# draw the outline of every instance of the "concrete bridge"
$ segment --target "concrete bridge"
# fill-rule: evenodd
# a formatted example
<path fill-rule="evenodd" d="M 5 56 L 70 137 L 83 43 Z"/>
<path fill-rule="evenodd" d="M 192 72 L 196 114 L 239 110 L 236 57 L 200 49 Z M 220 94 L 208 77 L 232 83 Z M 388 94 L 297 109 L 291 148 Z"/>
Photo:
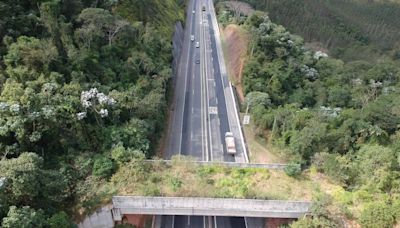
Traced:
<path fill-rule="evenodd" d="M 283 170 L 287 165 L 288 164 L 274 163 L 249 163 L 218 161 L 211 161 L 213 162 L 207 161 L 198 161 L 196 160 L 192 161 L 183 160 L 177 162 L 183 162 L 192 163 L 196 165 L 203 166 L 210 166 L 214 165 L 226 167 L 243 168 L 262 168 L 266 169 Z M 173 161 L 171 160 L 146 160 L 143 162 L 151 163 L 162 162 L 166 164 L 172 165 Z"/>
<path fill-rule="evenodd" d="M 113 216 L 115 221 L 121 221 L 123 216 L 127 214 L 169 215 L 212 216 L 226 216 L 249 217 L 280 218 L 299 218 L 309 213 L 311 203 L 306 201 L 292 201 L 270 200 L 238 199 L 212 198 L 173 197 L 154 197 L 132 196 L 113 196 Z"/>

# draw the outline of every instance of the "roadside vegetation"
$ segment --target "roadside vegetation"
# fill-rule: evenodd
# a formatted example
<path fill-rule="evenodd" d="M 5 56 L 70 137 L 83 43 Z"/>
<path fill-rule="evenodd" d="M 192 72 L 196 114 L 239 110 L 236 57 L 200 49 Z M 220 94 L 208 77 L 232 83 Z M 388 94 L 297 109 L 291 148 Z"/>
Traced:
<path fill-rule="evenodd" d="M 297 173 L 300 166 L 304 173 L 314 173 L 321 181 L 322 194 L 314 199 L 315 205 L 321 209 L 314 212 L 314 216 L 295 223 L 293 227 L 335 227 L 354 222 L 364 227 L 392 227 L 400 220 L 400 155 L 399 138 L 400 114 L 399 110 L 400 66 L 390 59 L 375 64 L 364 61 L 345 62 L 329 57 L 323 52 L 307 49 L 302 38 L 287 31 L 283 26 L 273 23 L 264 12 L 256 12 L 248 16 L 237 13 L 238 9 L 228 8 L 223 4 L 218 4 L 219 20 L 222 25 L 237 24 L 249 34 L 248 52 L 243 71 L 243 92 L 245 99 L 242 105 L 242 111 L 249 105 L 253 123 L 252 132 L 262 138 L 289 160 L 288 174 Z M 324 182 L 336 183 L 337 189 L 324 188 Z"/>
<path fill-rule="evenodd" d="M 133 154 L 145 157 L 153 156 L 156 143 L 165 121 L 166 96 L 171 74 L 171 41 L 174 23 L 183 19 L 183 1 L 167 0 L 144 0 L 96 1 L 92 0 L 48 1 L 22 1 L 0 0 L 0 7 L 0 112 L 0 227 L 71 227 L 71 214 L 77 214 L 76 205 L 81 203 L 81 196 L 91 184 L 98 183 L 118 170 L 118 162 Z"/>

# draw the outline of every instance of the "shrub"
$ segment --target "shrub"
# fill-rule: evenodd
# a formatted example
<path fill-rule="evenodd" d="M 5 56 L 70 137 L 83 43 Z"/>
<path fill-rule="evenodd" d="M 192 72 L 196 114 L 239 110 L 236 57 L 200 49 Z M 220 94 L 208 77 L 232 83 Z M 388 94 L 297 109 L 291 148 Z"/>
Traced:
<path fill-rule="evenodd" d="M 178 177 L 172 177 L 172 175 L 169 179 L 170 184 L 173 191 L 175 192 L 181 188 L 182 184 L 181 178 L 180 180 Z"/>
<path fill-rule="evenodd" d="M 291 177 L 295 177 L 301 174 L 301 165 L 299 163 L 295 162 L 290 162 L 284 169 L 285 173 L 289 176 Z"/>
<path fill-rule="evenodd" d="M 105 178 L 107 178 L 111 176 L 113 174 L 115 166 L 112 160 L 104 156 L 99 156 L 99 157 L 95 159 L 93 167 L 93 175 Z"/>
<path fill-rule="evenodd" d="M 388 205 L 384 202 L 375 202 L 368 205 L 367 205 L 361 213 L 360 219 L 359 220 L 362 227 L 369 228 L 388 228 L 392 227 L 395 221 L 394 217 L 394 213 L 390 205 Z"/>
<path fill-rule="evenodd" d="M 62 227 L 65 228 L 73 228 L 75 227 L 68 217 L 68 216 L 65 212 L 61 211 L 62 212 L 57 213 L 52 216 L 47 220 L 49 227 L 54 228 Z"/>

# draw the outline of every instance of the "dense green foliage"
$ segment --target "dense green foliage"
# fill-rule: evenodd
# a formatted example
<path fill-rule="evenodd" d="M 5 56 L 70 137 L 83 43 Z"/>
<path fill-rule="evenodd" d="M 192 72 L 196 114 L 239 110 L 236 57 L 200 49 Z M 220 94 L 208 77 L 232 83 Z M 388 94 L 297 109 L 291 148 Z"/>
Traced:
<path fill-rule="evenodd" d="M 172 0 L 132 0 L 110 1 L 81 0 L 21 1 L 0 0 L 0 55 L 0 223 L 5 227 L 39 227 L 43 226 L 58 227 L 70 224 L 66 215 L 58 211 L 65 210 L 70 214 L 80 191 L 84 190 L 86 178 L 97 180 L 111 176 L 121 163 L 129 161 L 132 156 L 152 156 L 160 133 L 163 129 L 167 89 L 171 75 L 171 40 L 174 23 L 182 18 L 182 1 Z M 22 215 L 26 220 L 19 219 Z"/>
<path fill-rule="evenodd" d="M 353 60 L 364 60 L 373 61 L 386 55 L 394 59 L 400 59 L 400 44 L 398 39 L 400 31 L 400 7 L 399 3 L 392 3 L 388 1 L 347 0 L 244 0 L 244 2 L 248 2 L 258 10 L 267 11 L 271 19 L 275 22 L 283 25 L 293 32 L 302 36 L 308 42 L 312 42 L 319 43 L 315 46 L 320 46 L 329 50 L 331 55 L 342 59 L 346 61 Z"/>
<path fill-rule="evenodd" d="M 344 62 L 338 59 L 330 58 L 320 52 L 314 52 L 305 48 L 303 40 L 299 37 L 291 34 L 282 26 L 272 23 L 268 17 L 261 13 L 257 13 L 239 20 L 226 16 L 230 12 L 221 5 L 220 19 L 226 23 L 237 22 L 251 35 L 248 59 L 243 71 L 243 85 L 246 101 L 245 107 L 249 104 L 251 114 L 259 135 L 266 138 L 272 143 L 281 148 L 284 155 L 295 163 L 300 163 L 304 167 L 312 166 L 331 177 L 346 189 L 350 200 L 341 199 L 343 213 L 348 215 L 348 208 L 358 204 L 366 206 L 358 221 L 363 224 L 370 223 L 372 227 L 386 227 L 393 224 L 398 216 L 393 213 L 400 198 L 400 149 L 399 145 L 400 133 L 400 66 L 389 60 L 374 64 L 363 61 Z M 380 208 L 367 205 L 378 200 L 387 206 Z M 295 168 L 292 164 L 286 171 L 293 176 Z M 304 219 L 304 223 L 310 222 Z"/>

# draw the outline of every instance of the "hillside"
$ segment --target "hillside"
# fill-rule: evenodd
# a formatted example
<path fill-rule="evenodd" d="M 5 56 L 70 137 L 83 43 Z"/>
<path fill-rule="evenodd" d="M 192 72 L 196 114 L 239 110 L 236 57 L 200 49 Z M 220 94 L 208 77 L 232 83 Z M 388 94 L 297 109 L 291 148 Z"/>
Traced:
<path fill-rule="evenodd" d="M 398 37 L 400 37 L 400 6 L 397 1 L 336 0 L 244 0 L 244 2 L 248 2 L 258 10 L 267 11 L 271 19 L 277 23 L 281 24 L 294 34 L 300 35 L 315 48 L 321 48 L 329 50 L 329 54 L 345 61 L 360 60 L 366 60 L 372 62 L 385 58 L 400 59 L 400 45 Z"/>
<path fill-rule="evenodd" d="M 242 79 L 243 92 L 245 99 L 241 106 L 243 112 L 248 106 L 252 122 L 247 128 L 251 127 L 251 133 L 266 143 L 283 157 L 289 159 L 290 171 L 294 175 L 300 171 L 312 173 L 319 178 L 321 189 L 326 189 L 313 197 L 314 205 L 311 218 L 304 218 L 293 224 L 292 227 L 370 227 L 377 228 L 394 226 L 400 222 L 400 143 L 400 104 L 399 100 L 400 78 L 400 66 L 391 59 L 383 59 L 378 63 L 371 63 L 364 61 L 345 62 L 340 59 L 330 57 L 324 53 L 307 48 L 302 37 L 291 33 L 283 26 L 276 23 L 263 12 L 259 11 L 249 15 L 237 16 L 237 9 L 230 4 L 220 3 L 218 7 L 219 21 L 225 30 L 232 27 L 247 34 L 249 40 L 245 56 Z M 329 189 L 324 188 L 325 177 L 340 187 Z M 268 156 L 268 147 L 258 152 L 258 158 L 261 152 Z M 232 60 L 232 56 L 228 56 L 228 62 Z"/>
<path fill-rule="evenodd" d="M 18 227 L 73 227 L 71 217 L 92 206 L 93 202 L 79 197 L 89 189 L 90 184 L 99 183 L 106 180 L 124 164 L 134 157 L 152 157 L 160 135 L 164 127 L 168 91 L 171 74 L 172 49 L 171 40 L 175 22 L 183 19 L 183 0 L 124 0 L 116 1 L 78 0 L 22 1 L 0 0 L 0 59 L 0 226 L 5 228 Z M 75 207 L 79 203 L 83 208 Z"/>

